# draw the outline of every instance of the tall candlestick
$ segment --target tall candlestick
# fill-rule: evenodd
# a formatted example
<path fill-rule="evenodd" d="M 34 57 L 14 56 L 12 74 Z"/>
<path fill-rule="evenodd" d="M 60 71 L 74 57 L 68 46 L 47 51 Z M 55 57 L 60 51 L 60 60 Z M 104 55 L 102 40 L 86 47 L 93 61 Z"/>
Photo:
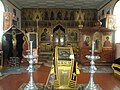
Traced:
<path fill-rule="evenodd" d="M 92 42 L 92 56 L 94 56 L 94 39 Z"/>
<path fill-rule="evenodd" d="M 93 76 L 95 72 L 97 69 L 95 66 L 95 62 L 94 61 L 98 59 L 100 59 L 100 57 L 98 56 L 94 56 L 94 43 L 95 43 L 93 39 L 92 44 L 92 52 L 91 50 L 92 54 L 93 55 L 86 55 L 86 59 L 87 58 L 91 60 L 90 65 L 90 70 L 89 68 L 90 75 L 90 79 L 88 83 L 84 88 L 83 90 L 100 90 L 100 89 L 94 82 Z"/>
<path fill-rule="evenodd" d="M 20 89 L 23 90 L 39 90 L 39 89 L 35 83 L 34 82 L 33 78 L 34 66 L 33 68 L 34 59 L 38 57 L 34 55 L 33 56 L 32 45 L 33 41 L 28 42 L 30 43 L 29 47 L 30 46 L 29 50 L 30 48 L 30 54 L 29 54 L 24 58 L 27 58 L 29 61 L 29 65 L 27 69 L 30 75 L 29 79 L 30 77 L 30 79 L 28 83 L 28 84 L 25 85 L 24 89 Z"/>
<path fill-rule="evenodd" d="M 30 41 L 30 55 L 32 55 L 32 42 L 34 41 Z"/>

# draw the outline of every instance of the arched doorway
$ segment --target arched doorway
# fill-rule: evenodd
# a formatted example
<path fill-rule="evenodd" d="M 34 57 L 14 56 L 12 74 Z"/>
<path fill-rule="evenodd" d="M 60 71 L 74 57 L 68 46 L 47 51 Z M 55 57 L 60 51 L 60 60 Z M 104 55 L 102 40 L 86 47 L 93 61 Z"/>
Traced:
<path fill-rule="evenodd" d="M 55 46 L 58 45 L 56 46 L 61 46 L 65 45 L 65 30 L 61 25 L 57 25 L 53 30 L 53 45 Z"/>
<path fill-rule="evenodd" d="M 120 34 L 119 36 L 120 32 L 120 13 L 119 15 L 120 9 L 120 1 L 117 1 L 117 2 L 114 7 L 113 14 L 114 15 L 116 16 L 116 26 L 117 28 L 115 34 L 115 43 L 120 43 Z"/>

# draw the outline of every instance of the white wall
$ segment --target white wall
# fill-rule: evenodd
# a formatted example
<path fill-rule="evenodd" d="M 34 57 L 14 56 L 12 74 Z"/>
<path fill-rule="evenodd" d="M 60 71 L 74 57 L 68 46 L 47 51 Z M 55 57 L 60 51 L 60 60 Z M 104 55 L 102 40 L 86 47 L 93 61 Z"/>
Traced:
<path fill-rule="evenodd" d="M 100 19 L 102 19 L 106 17 L 106 13 L 110 10 L 110 14 L 114 13 L 113 12 L 114 7 L 115 3 L 119 0 L 113 0 L 105 6 L 103 8 L 103 5 L 98 8 L 98 18 L 100 15 Z M 102 15 L 102 11 L 104 10 L 104 15 Z"/>
<path fill-rule="evenodd" d="M 13 13 L 13 9 L 17 10 L 16 11 L 16 16 L 12 18 L 14 19 L 12 20 L 16 20 L 16 22 L 18 17 L 19 19 L 19 23 L 17 28 L 21 30 L 21 11 L 19 6 L 14 3 L 14 4 L 11 3 L 7 0 L 2 0 L 3 3 L 5 7 L 5 11 L 8 11 Z"/>

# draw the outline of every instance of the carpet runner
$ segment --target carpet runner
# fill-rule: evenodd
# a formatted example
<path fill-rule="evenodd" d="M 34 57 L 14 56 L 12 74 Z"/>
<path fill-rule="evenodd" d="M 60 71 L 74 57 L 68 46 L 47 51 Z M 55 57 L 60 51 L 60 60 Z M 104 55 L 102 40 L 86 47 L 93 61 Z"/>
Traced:
<path fill-rule="evenodd" d="M 0 80 L 4 78 L 9 75 L 14 74 L 20 74 L 26 72 L 27 72 L 27 70 L 28 66 L 20 66 L 18 67 L 6 67 L 4 68 L 0 71 L 2 75 L 0 76 Z M 35 65 L 33 66 L 36 71 L 39 67 L 40 69 L 40 65 Z"/>

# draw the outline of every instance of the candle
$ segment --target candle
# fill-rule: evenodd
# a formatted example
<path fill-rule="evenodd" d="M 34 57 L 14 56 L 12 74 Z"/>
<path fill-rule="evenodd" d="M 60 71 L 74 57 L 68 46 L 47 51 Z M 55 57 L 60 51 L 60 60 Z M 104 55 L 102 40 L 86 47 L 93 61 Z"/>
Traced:
<path fill-rule="evenodd" d="M 94 39 L 92 42 L 92 56 L 94 56 Z"/>
<path fill-rule="evenodd" d="M 30 41 L 30 55 L 32 55 L 32 41 Z"/>

